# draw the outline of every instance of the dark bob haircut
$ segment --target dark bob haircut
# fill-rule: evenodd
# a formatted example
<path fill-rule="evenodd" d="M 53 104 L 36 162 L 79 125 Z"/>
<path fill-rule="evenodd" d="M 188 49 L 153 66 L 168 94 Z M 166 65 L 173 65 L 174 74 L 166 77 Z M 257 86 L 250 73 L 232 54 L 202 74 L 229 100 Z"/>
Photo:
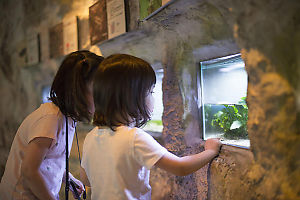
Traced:
<path fill-rule="evenodd" d="M 139 58 L 130 55 L 122 54 L 116 54 L 108 57 L 102 62 L 95 75 L 93 85 L 93 90 L 95 107 L 95 111 L 93 120 L 93 124 L 97 126 L 107 126 L 114 130 L 116 126 L 123 125 L 140 127 L 150 120 L 150 113 L 146 104 L 146 97 L 150 91 L 152 86 L 154 86 L 156 82 L 156 78 L 155 73 L 149 63 Z"/>
<path fill-rule="evenodd" d="M 70 117 L 76 121 L 83 121 L 85 120 L 90 121 L 92 117 L 93 113 L 90 113 L 89 108 L 89 103 L 87 100 L 88 92 L 88 87 L 92 82 L 94 74 L 96 70 L 104 58 L 86 50 L 81 50 L 69 54 L 63 61 L 56 74 L 50 90 L 50 99 L 55 105 L 59 107 L 60 111 L 66 116 Z"/>

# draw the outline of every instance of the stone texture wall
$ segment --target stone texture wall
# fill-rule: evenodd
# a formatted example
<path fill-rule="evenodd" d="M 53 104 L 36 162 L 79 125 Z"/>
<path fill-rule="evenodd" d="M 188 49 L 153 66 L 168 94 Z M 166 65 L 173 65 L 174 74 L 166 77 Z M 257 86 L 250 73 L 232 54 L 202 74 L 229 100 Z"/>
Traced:
<path fill-rule="evenodd" d="M 250 150 L 224 146 L 219 156 L 208 166 L 191 175 L 183 177 L 176 177 L 156 168 L 152 170 L 151 183 L 153 190 L 153 199 L 187 199 L 237 200 L 244 199 L 273 199 L 295 200 L 300 199 L 300 140 L 300 84 L 299 80 L 300 70 L 300 41 L 299 14 L 300 2 L 293 0 L 246 0 L 241 2 L 230 0 L 177 0 L 159 13 L 144 22 L 138 22 L 138 0 L 129 0 L 131 14 L 129 24 L 131 32 L 93 47 L 89 45 L 88 30 L 88 7 L 97 1 L 81 0 L 43 0 L 39 1 L 27 0 L 0 1 L 0 78 L 1 111 L 0 123 L 1 127 L 0 154 L 0 174 L 2 174 L 10 146 L 17 128 L 26 115 L 35 109 L 40 104 L 41 86 L 50 84 L 61 59 L 47 59 L 35 66 L 25 67 L 26 53 L 25 35 L 28 30 L 42 31 L 60 22 L 65 16 L 78 15 L 80 28 L 79 33 L 81 49 L 100 49 L 105 57 L 113 53 L 128 53 L 146 59 L 152 64 L 161 63 L 164 69 L 163 90 L 163 101 L 164 105 L 162 141 L 168 150 L 180 156 L 203 151 L 201 118 L 198 109 L 198 98 L 196 77 L 200 61 L 241 52 L 246 65 L 249 78 L 247 103 L 249 107 L 249 117 L 248 126 L 251 145 Z M 76 171 L 78 164 L 75 158 L 76 154 L 73 146 L 70 169 Z M 88 130 L 82 129 L 80 143 Z"/>
<path fill-rule="evenodd" d="M 299 11 L 300 5 L 300 1 L 253 1 L 249 0 L 240 4 L 235 1 L 228 1 L 226 8 L 223 2 L 219 1 L 212 1 L 223 14 L 234 31 L 235 38 L 241 48 L 242 56 L 245 62 L 249 78 L 247 102 L 249 107 L 249 118 L 248 123 L 249 135 L 251 142 L 251 150 L 254 156 L 254 162 L 243 175 L 241 178 L 241 185 L 246 185 L 244 192 L 244 199 L 300 199 L 300 187 L 299 183 L 300 171 L 300 159 L 299 155 L 300 151 L 299 106 L 299 80 L 300 74 L 299 57 L 300 53 L 299 49 L 300 29 L 299 23 L 300 17 Z M 219 199 L 212 192 L 212 199 Z M 222 188 L 216 186 L 217 191 Z M 230 199 L 239 199 L 235 198 L 230 197 Z"/>
<path fill-rule="evenodd" d="M 0 16 L 1 20 L 0 25 L 0 92 L 1 97 L 0 112 L 1 112 L 0 123 L 1 138 L 0 143 L 0 174 L 2 175 L 13 138 L 18 127 L 24 118 L 31 112 L 38 107 L 41 102 L 41 91 L 43 86 L 51 84 L 54 75 L 61 61 L 61 57 L 55 60 L 43 57 L 43 62 L 34 66 L 26 66 L 26 52 L 31 50 L 26 48 L 26 35 L 29 31 L 38 32 L 46 31 L 52 26 L 59 22 L 65 15 L 74 13 L 74 9 L 78 13 L 83 13 L 82 8 L 86 9 L 87 1 L 49 1 L 43 0 L 39 1 L 25 0 L 23 1 L 11 0 L 9 1 L 0 1 L 0 8 L 1 9 Z M 48 43 L 48 38 L 45 38 Z M 87 45 L 82 47 L 86 48 Z"/>

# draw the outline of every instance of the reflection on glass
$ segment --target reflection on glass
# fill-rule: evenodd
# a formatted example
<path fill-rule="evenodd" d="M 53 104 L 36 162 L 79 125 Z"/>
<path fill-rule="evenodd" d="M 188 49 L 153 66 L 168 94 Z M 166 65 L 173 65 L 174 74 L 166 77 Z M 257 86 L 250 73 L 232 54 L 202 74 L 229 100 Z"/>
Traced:
<path fill-rule="evenodd" d="M 204 139 L 216 137 L 222 137 L 223 143 L 249 147 L 250 143 L 248 139 L 247 127 L 248 113 L 248 108 L 245 101 L 247 93 L 247 75 L 244 63 L 239 54 L 228 56 L 207 61 L 201 62 L 201 85 L 202 107 L 203 123 Z"/>
<path fill-rule="evenodd" d="M 161 133 L 163 128 L 162 121 L 163 108 L 162 95 L 162 85 L 163 71 L 162 69 L 156 71 L 156 83 L 155 87 L 153 91 L 154 92 L 153 97 L 154 95 L 154 110 L 151 119 L 146 125 L 143 129 L 147 131 Z"/>

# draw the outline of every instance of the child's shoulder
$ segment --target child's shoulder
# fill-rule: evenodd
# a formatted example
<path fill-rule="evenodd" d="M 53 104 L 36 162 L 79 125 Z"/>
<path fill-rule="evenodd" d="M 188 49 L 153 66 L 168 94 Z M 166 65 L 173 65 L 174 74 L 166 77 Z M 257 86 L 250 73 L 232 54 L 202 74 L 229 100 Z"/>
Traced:
<path fill-rule="evenodd" d="M 42 116 L 49 115 L 53 115 L 59 117 L 57 118 L 61 118 L 62 116 L 62 114 L 60 110 L 56 105 L 51 102 L 47 103 L 45 103 L 40 105 L 40 107 L 34 112 Z"/>
<path fill-rule="evenodd" d="M 147 134 L 143 129 L 135 127 L 122 126 L 118 128 L 117 131 L 118 133 L 125 134 L 129 135 L 134 136 L 141 134 Z"/>
<path fill-rule="evenodd" d="M 114 131 L 107 127 L 106 128 L 102 128 L 97 126 L 92 129 L 92 130 L 88 132 L 85 138 L 86 141 L 91 140 L 92 140 L 97 137 L 101 137 L 102 139 L 107 138 L 114 137 L 115 135 L 115 138 L 120 138 L 120 137 L 124 139 L 126 138 L 129 140 L 133 140 L 137 138 L 138 137 L 151 137 L 150 135 L 143 130 L 139 128 L 134 127 L 122 126 L 119 127 Z"/>
<path fill-rule="evenodd" d="M 151 140 L 153 137 L 145 131 L 143 129 L 135 127 L 136 128 L 131 128 L 130 131 L 132 133 L 134 140 L 144 139 L 149 140 Z"/>
<path fill-rule="evenodd" d="M 86 137 L 90 137 L 92 135 L 100 133 L 99 132 L 99 128 L 97 126 L 95 127 L 87 133 Z"/>
<path fill-rule="evenodd" d="M 101 128 L 97 126 L 94 127 L 94 128 L 87 133 L 85 137 L 85 141 L 90 140 L 92 140 L 96 137 L 102 137 L 102 138 L 106 136 L 104 135 L 109 135 L 112 131 L 108 128 Z"/>
<path fill-rule="evenodd" d="M 38 108 L 30 114 L 28 115 L 24 121 L 25 122 L 29 123 L 33 123 L 41 121 L 43 119 L 47 120 L 47 121 L 51 120 L 52 121 L 60 121 L 63 117 L 63 116 L 58 107 L 52 103 L 45 103 L 39 106 L 41 107 Z"/>

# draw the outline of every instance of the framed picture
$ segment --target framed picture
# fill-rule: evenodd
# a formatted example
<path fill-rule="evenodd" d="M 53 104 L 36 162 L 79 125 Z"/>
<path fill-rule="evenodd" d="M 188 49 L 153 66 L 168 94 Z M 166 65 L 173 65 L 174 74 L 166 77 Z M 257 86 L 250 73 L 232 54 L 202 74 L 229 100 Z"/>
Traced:
<path fill-rule="evenodd" d="M 90 37 L 91 45 L 93 45 L 100 42 L 108 39 L 108 34 L 107 17 L 107 13 L 106 0 L 100 0 L 89 8 L 89 19 L 90 33 Z"/>
<path fill-rule="evenodd" d="M 41 62 L 48 60 L 50 56 L 50 52 L 49 47 L 50 47 L 49 42 L 49 31 L 47 27 L 41 27 L 40 30 L 40 52 Z"/>
<path fill-rule="evenodd" d="M 78 19 L 75 15 L 74 17 L 68 18 L 63 20 L 63 39 L 64 55 L 66 55 L 70 53 L 78 50 Z"/>
<path fill-rule="evenodd" d="M 39 34 L 37 33 L 32 33 L 27 35 L 26 43 L 27 45 L 27 52 L 26 50 L 27 58 L 27 65 L 32 65 L 36 64 L 40 62 L 40 45 Z"/>
<path fill-rule="evenodd" d="M 124 0 L 107 0 L 107 15 L 108 35 L 108 39 L 110 39 L 120 35 L 126 32 L 126 24 L 125 5 Z"/>
<path fill-rule="evenodd" d="M 49 29 L 49 42 L 50 58 L 53 58 L 61 56 L 64 54 L 63 41 L 63 24 L 62 22 L 54 26 Z"/>

